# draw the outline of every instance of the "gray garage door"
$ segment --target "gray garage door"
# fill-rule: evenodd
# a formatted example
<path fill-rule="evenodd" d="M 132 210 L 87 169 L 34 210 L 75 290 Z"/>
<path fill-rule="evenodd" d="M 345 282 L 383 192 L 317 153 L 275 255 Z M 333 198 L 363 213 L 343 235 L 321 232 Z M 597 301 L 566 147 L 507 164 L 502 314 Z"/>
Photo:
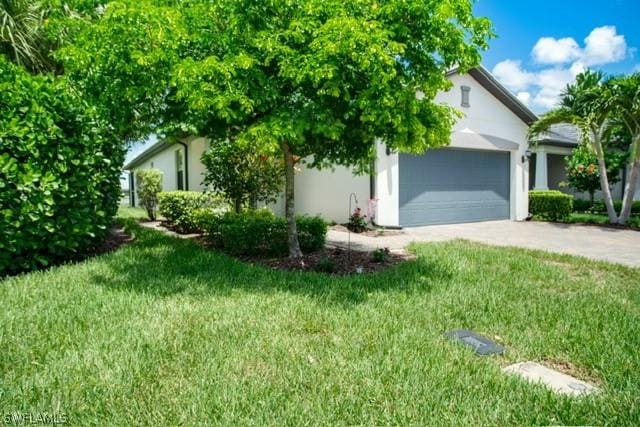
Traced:
<path fill-rule="evenodd" d="M 457 223 L 505 219 L 510 218 L 510 154 L 506 152 L 499 152 L 447 149 L 430 150 L 424 155 L 417 156 L 401 154 L 399 159 L 400 211 L 400 225 L 405 226 Z"/>

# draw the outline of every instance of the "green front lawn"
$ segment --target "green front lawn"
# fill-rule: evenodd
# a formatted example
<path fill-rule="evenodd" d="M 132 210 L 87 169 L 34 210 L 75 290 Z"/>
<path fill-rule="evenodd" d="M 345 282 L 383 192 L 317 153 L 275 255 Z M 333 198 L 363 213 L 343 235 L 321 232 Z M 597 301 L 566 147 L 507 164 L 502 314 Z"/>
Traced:
<path fill-rule="evenodd" d="M 290 273 L 251 266 L 197 247 L 193 242 L 176 239 L 133 225 L 136 242 L 101 258 L 0 281 L 0 349 L 0 413 L 62 411 L 72 425 L 168 425 L 203 424 L 301 425 L 306 424 L 377 425 L 635 425 L 640 418 L 640 270 L 569 257 L 515 249 L 496 248 L 461 241 L 414 246 L 417 259 L 378 275 L 342 278 L 310 273 Z M 556 395 L 541 386 L 534 386 L 501 374 L 501 366 L 528 359 L 559 366 L 602 387 L 602 394 L 577 400 Z M 499 339 L 509 348 L 504 357 L 481 358 L 441 337 L 444 331 L 465 327 Z"/>

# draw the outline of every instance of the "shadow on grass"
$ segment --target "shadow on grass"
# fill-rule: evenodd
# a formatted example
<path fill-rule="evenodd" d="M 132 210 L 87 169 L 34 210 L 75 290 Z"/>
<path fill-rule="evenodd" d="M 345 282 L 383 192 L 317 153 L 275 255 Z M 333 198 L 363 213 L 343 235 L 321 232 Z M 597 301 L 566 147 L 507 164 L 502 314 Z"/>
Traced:
<path fill-rule="evenodd" d="M 444 265 L 423 259 L 408 261 L 383 272 L 350 276 L 330 276 L 319 273 L 291 272 L 276 270 L 243 262 L 218 252 L 207 250 L 191 241 L 170 237 L 128 222 L 128 227 L 136 236 L 135 242 L 115 253 L 100 259 L 101 267 L 92 273 L 92 282 L 104 287 L 116 290 L 128 290 L 161 297 L 179 294 L 190 295 L 229 295 L 236 292 L 273 293 L 288 292 L 318 299 L 322 302 L 350 306 L 364 302 L 370 293 L 383 292 L 429 292 L 433 283 L 451 277 L 451 272 Z"/>

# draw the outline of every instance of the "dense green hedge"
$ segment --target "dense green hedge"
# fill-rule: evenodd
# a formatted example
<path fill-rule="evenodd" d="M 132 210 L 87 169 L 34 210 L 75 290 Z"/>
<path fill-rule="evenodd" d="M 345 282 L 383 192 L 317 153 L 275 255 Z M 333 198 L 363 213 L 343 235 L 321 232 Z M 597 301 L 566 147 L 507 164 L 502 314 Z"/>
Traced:
<path fill-rule="evenodd" d="M 0 177 L 0 275 L 33 269 L 81 256 L 104 236 L 117 210 L 120 194 L 120 175 L 124 152 L 121 143 L 106 138 L 106 128 L 89 107 L 66 87 L 63 80 L 30 75 L 0 57 Z"/>
<path fill-rule="evenodd" d="M 545 191 L 539 190 L 529 191 L 529 212 L 535 217 L 546 220 L 559 221 L 567 219 L 573 210 L 573 197 L 556 190 L 551 190 Z"/>
<path fill-rule="evenodd" d="M 607 214 L 606 207 L 603 201 L 596 201 L 592 207 L 590 200 L 574 199 L 574 212 L 581 213 Z M 632 215 L 640 215 L 640 201 L 634 201 L 632 207 Z M 622 206 L 622 201 L 614 201 L 614 205 L 616 212 L 620 213 Z"/>
<path fill-rule="evenodd" d="M 217 211 L 223 211 L 227 204 L 219 197 L 211 193 L 191 191 L 172 191 L 158 193 L 159 205 L 159 212 L 166 220 L 170 224 L 179 232 L 184 233 L 191 233 L 201 231 L 196 223 L 194 215 L 196 210 L 205 208 Z"/>
<path fill-rule="evenodd" d="M 287 226 L 285 218 L 275 217 L 269 210 L 256 210 L 238 214 L 230 212 L 222 215 L 218 215 L 205 211 L 198 211 L 197 216 L 199 225 L 205 232 L 210 243 L 234 255 L 284 255 L 288 254 L 287 235 Z M 319 217 L 297 216 L 296 221 L 300 246 L 303 252 L 313 252 L 324 247 L 327 231 L 327 223 Z"/>

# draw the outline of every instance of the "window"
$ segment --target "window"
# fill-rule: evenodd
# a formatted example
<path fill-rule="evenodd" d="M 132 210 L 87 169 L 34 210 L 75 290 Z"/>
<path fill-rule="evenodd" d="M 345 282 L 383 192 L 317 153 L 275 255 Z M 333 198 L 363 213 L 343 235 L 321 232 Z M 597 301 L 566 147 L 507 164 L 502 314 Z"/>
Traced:
<path fill-rule="evenodd" d="M 470 92 L 471 88 L 467 86 L 461 86 L 462 99 L 461 104 L 462 107 L 470 107 L 470 101 L 469 103 L 470 97 Z"/>
<path fill-rule="evenodd" d="M 182 150 L 179 149 L 175 151 L 176 177 L 177 181 L 177 190 L 184 190 L 184 160 Z"/>

